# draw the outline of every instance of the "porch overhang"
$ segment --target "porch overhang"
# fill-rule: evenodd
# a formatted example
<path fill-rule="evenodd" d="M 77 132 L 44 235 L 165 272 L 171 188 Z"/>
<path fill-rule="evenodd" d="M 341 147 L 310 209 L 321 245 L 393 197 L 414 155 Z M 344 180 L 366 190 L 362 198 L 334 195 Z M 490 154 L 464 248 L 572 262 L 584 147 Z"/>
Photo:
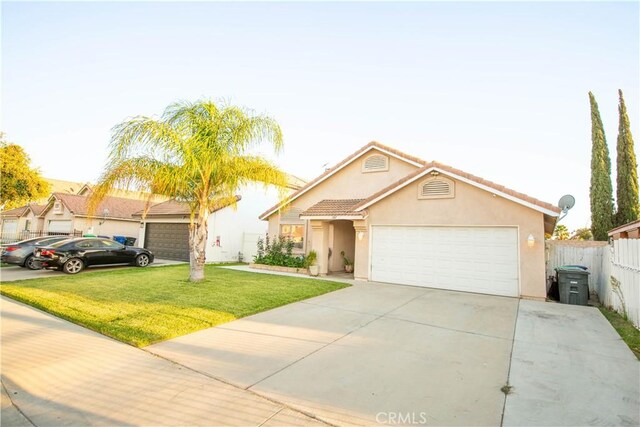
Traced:
<path fill-rule="evenodd" d="M 300 214 L 300 219 L 307 220 L 360 220 L 364 219 L 368 216 L 368 212 L 365 210 L 356 212 L 352 208 L 363 201 L 363 199 L 325 199 L 312 206 Z"/>
<path fill-rule="evenodd" d="M 368 215 L 365 211 L 363 214 L 351 215 L 305 215 L 301 214 L 299 219 L 308 220 L 351 220 L 353 221 L 358 220 L 362 220 L 367 218 Z"/>

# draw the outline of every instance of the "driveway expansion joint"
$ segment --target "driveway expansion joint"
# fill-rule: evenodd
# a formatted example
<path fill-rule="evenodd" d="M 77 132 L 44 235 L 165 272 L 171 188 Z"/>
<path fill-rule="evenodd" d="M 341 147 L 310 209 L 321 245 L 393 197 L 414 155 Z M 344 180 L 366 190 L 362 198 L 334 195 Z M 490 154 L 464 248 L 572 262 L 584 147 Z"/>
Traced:
<path fill-rule="evenodd" d="M 305 342 L 317 344 L 322 344 L 327 343 L 324 341 L 320 341 L 301 338 L 272 334 L 265 333 L 263 332 L 249 331 L 238 329 L 228 328 L 227 326 L 225 329 L 224 325 L 215 326 L 215 328 L 220 329 L 227 331 L 243 333 L 254 335 L 264 336 L 278 338 L 295 341 Z"/>
<path fill-rule="evenodd" d="M 4 383 L 4 380 L 1 380 L 1 386 L 2 390 L 9 400 L 10 403 L 22 417 L 35 427 L 37 427 L 35 423 L 27 416 L 13 400 L 10 393 L 9 392 Z"/>
<path fill-rule="evenodd" d="M 510 377 L 513 357 L 513 353 L 515 345 L 516 338 L 516 334 L 518 318 L 520 307 L 520 298 L 517 305 L 516 311 L 513 333 L 511 340 L 512 342 L 508 360 L 508 364 L 507 377 L 505 386 L 507 386 L 510 391 L 513 387 L 510 383 Z M 509 396 L 508 397 L 508 393 L 505 393 L 503 405 L 502 412 L 500 420 L 500 426 L 503 426 L 507 400 Z"/>

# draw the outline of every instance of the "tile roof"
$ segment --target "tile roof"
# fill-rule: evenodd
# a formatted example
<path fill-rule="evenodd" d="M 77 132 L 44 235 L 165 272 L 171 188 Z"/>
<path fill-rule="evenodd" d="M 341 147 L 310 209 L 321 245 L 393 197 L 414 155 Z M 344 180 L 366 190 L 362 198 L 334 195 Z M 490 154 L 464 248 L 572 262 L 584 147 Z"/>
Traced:
<path fill-rule="evenodd" d="M 334 200 L 327 199 L 319 202 L 300 214 L 302 216 L 331 216 L 354 215 L 362 215 L 362 212 L 355 212 L 352 208 L 364 200 L 362 199 L 332 199 Z"/>
<path fill-rule="evenodd" d="M 4 217 L 19 217 L 23 215 L 27 208 L 29 206 L 27 205 L 15 208 L 1 212 L 1 216 Z"/>
<path fill-rule="evenodd" d="M 146 217 L 153 216 L 179 216 L 190 215 L 191 211 L 189 205 L 186 203 L 177 201 L 174 199 L 168 201 L 156 204 L 147 209 Z M 228 206 L 233 203 L 227 201 L 215 207 L 211 213 L 215 212 Z M 142 217 L 143 213 L 143 209 L 132 214 L 136 217 Z M 235 202 L 239 202 L 242 198 L 239 194 L 235 198 Z"/>
<path fill-rule="evenodd" d="M 357 210 L 405 183 L 422 174 L 429 169 L 434 168 L 462 177 L 481 185 L 495 189 L 495 190 L 540 207 L 558 213 L 562 212 L 560 208 L 549 203 L 544 202 L 527 195 L 508 188 L 452 167 L 438 162 L 433 161 L 425 164 L 425 166 L 386 187 L 367 198 L 357 205 L 352 208 Z"/>
<path fill-rule="evenodd" d="M 640 220 L 636 220 L 619 226 L 612 229 L 608 232 L 609 236 L 611 236 L 616 233 L 634 230 L 637 228 L 640 228 Z"/>
<path fill-rule="evenodd" d="M 40 205 L 38 204 L 33 203 L 28 205 L 28 207 L 31 209 L 35 216 L 38 216 L 43 212 L 47 205 L 45 204 Z"/>
<path fill-rule="evenodd" d="M 325 179 L 339 169 L 340 169 L 348 163 L 362 154 L 372 148 L 377 148 L 384 150 L 409 161 L 423 165 L 427 163 L 427 162 L 419 158 L 407 154 L 400 151 L 374 141 L 372 141 L 347 157 L 343 160 L 320 175 L 289 196 L 285 202 L 279 202 L 261 214 L 259 218 L 264 219 L 274 211 L 280 208 L 299 196 L 301 194 Z"/>
<path fill-rule="evenodd" d="M 111 218 L 132 219 L 133 214 L 144 209 L 147 203 L 145 201 L 107 196 L 99 204 L 95 211 L 94 216 L 101 217 L 106 208 L 109 210 L 108 217 Z M 79 215 L 84 216 L 88 215 L 88 197 L 73 194 L 55 193 L 52 195 L 62 202 L 67 209 L 75 215 Z"/>

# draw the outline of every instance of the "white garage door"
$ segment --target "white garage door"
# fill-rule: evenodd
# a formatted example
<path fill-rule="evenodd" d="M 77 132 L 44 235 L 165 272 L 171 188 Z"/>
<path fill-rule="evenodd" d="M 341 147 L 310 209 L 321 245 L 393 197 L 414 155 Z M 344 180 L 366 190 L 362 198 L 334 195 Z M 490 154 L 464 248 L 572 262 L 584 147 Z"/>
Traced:
<path fill-rule="evenodd" d="M 2 233 L 8 235 L 17 233 L 17 224 L 18 226 L 17 220 L 6 220 L 6 218 L 3 222 L 2 227 Z"/>
<path fill-rule="evenodd" d="M 508 296 L 519 296 L 518 275 L 518 246 L 517 229 L 510 227 L 444 227 L 372 226 L 371 280 L 375 281 Z"/>
<path fill-rule="evenodd" d="M 53 233 L 70 233 L 71 231 L 71 221 L 69 220 L 51 220 L 50 219 L 49 224 L 48 232 Z"/>

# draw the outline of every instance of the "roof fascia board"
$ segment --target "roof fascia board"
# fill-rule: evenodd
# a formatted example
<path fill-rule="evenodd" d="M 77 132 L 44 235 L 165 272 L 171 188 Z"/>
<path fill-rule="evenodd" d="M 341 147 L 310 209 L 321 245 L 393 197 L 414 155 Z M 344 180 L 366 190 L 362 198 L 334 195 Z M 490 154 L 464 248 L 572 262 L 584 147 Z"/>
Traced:
<path fill-rule="evenodd" d="M 110 217 L 108 217 L 104 218 L 100 216 L 78 215 L 74 215 L 74 217 L 92 219 L 100 219 L 100 220 L 104 219 L 105 221 L 112 220 L 123 221 L 140 222 L 140 220 L 131 218 Z"/>
<path fill-rule="evenodd" d="M 327 175 L 322 179 L 316 182 L 296 195 L 265 214 L 260 216 L 259 219 L 264 220 L 279 210 L 284 206 L 289 204 L 318 185 L 326 180 L 370 151 L 374 149 L 382 152 L 403 161 L 418 167 L 422 167 L 423 165 L 405 158 L 396 154 L 374 145 L 372 145 L 364 150 L 358 155 L 354 157 Z"/>
<path fill-rule="evenodd" d="M 360 220 L 364 219 L 369 215 L 335 215 L 337 216 L 329 215 L 316 216 L 310 215 L 300 215 L 300 219 L 305 220 Z"/>
<path fill-rule="evenodd" d="M 399 160 L 403 161 L 419 168 L 423 167 L 425 165 L 408 159 L 389 151 L 383 148 L 375 146 L 372 146 L 368 151 L 371 149 L 375 149 L 388 155 L 394 157 Z"/>

